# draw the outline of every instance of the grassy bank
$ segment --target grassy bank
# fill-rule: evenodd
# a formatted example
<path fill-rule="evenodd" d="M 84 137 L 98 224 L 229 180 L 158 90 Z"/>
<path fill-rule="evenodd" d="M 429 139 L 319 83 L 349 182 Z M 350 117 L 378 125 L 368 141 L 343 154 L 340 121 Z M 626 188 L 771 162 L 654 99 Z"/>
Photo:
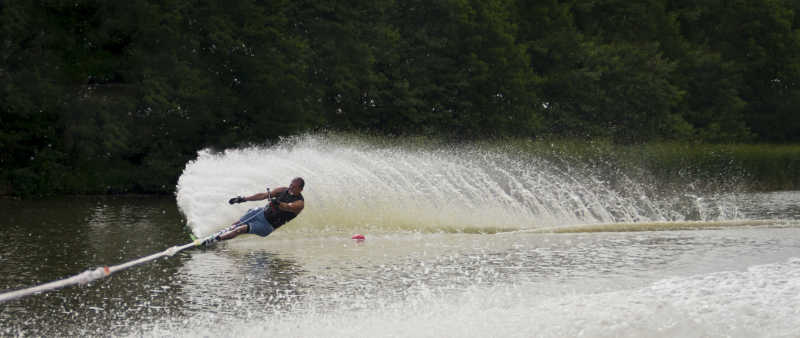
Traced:
<path fill-rule="evenodd" d="M 698 144 L 671 142 L 664 142 L 635 145 L 617 145 L 604 141 L 584 142 L 565 140 L 554 141 L 511 141 L 502 146 L 507 149 L 524 149 L 524 153 L 548 157 L 556 163 L 565 163 L 571 166 L 581 166 L 590 170 L 607 172 L 606 177 L 612 178 L 618 174 L 632 176 L 643 182 L 653 182 L 655 186 L 679 185 L 694 184 L 708 187 L 726 185 L 729 191 L 735 185 L 735 190 L 755 191 L 800 190 L 800 145 L 748 144 Z"/>
<path fill-rule="evenodd" d="M 746 190 L 755 191 L 794 190 L 800 189 L 800 145 L 739 144 L 729 145 L 698 145 L 674 143 L 660 143 L 640 146 L 623 147 L 623 155 L 628 163 L 641 165 L 660 179 L 681 179 L 687 177 L 713 180 L 728 177 L 737 177 Z"/>
<path fill-rule="evenodd" d="M 629 177 L 633 181 L 651 184 L 651 189 L 676 190 L 689 186 L 698 191 L 755 191 L 800 190 L 800 145 L 739 144 L 719 145 L 666 142 L 637 145 L 621 145 L 600 141 L 585 142 L 570 140 L 544 140 L 536 141 L 516 139 L 500 141 L 482 141 L 472 145 L 490 152 L 504 152 L 525 161 L 524 157 L 548 159 L 554 165 L 560 165 L 567 169 L 589 171 L 615 188 L 623 189 Z M 122 161 L 78 168 L 58 168 L 47 170 L 28 169 L 0 176 L 0 195 L 30 196 L 84 194 L 123 194 L 132 193 L 169 194 L 173 192 L 186 162 L 175 157 L 172 163 L 148 161 L 138 165 Z M 322 139 L 346 147 L 355 147 L 401 148 L 408 151 L 421 150 L 444 150 L 454 145 L 450 141 L 422 137 L 402 138 L 340 134 L 317 135 Z"/>

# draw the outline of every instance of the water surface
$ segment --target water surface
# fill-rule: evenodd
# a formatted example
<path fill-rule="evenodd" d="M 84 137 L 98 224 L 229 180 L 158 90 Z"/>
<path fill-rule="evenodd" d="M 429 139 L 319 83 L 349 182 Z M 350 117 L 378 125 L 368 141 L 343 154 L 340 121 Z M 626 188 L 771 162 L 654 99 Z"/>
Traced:
<path fill-rule="evenodd" d="M 386 146 L 307 137 L 268 147 L 258 147 L 215 153 L 201 150 L 197 160 L 187 164 L 174 196 L 74 197 L 34 201 L 0 200 L 0 226 L 5 236 L 0 249 L 0 290 L 12 290 L 67 277 L 101 266 L 118 264 L 188 242 L 189 234 L 205 235 L 224 227 L 258 202 L 229 206 L 226 199 L 284 185 L 297 175 L 306 178 L 306 211 L 268 238 L 244 236 L 209 249 L 193 249 L 126 270 L 84 286 L 69 287 L 0 304 L 0 335 L 51 336 L 277 336 L 310 337 L 352 336 L 655 337 L 797 337 L 800 330 L 800 192 L 747 193 L 735 190 L 702 190 L 678 187 L 669 195 L 632 176 L 555 163 L 550 160 L 470 147 L 433 149 Z M 367 236 L 363 243 L 349 239 L 358 232 Z"/>

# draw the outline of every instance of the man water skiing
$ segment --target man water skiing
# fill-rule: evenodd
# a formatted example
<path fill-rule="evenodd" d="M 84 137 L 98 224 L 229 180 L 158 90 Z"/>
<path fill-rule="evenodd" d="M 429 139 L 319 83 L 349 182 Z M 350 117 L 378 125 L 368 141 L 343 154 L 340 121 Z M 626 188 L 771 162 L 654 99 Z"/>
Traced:
<path fill-rule="evenodd" d="M 304 209 L 304 199 L 301 193 L 304 186 L 304 180 L 300 177 L 295 177 L 288 187 L 280 187 L 265 193 L 259 193 L 246 197 L 238 196 L 230 199 L 228 204 L 242 203 L 248 201 L 258 201 L 267 199 L 271 200 L 266 206 L 251 209 L 229 228 L 219 232 L 202 242 L 202 246 L 208 246 L 218 241 L 228 240 L 245 233 L 255 234 L 264 237 L 297 216 Z"/>

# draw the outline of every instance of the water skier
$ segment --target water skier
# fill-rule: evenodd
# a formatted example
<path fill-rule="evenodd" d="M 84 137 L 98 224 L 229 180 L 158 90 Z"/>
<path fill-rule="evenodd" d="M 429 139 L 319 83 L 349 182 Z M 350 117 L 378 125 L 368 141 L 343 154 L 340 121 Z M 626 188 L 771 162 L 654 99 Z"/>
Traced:
<path fill-rule="evenodd" d="M 265 237 L 284 224 L 297 216 L 304 209 L 304 199 L 301 193 L 304 187 L 304 180 L 300 177 L 295 177 L 288 187 L 279 187 L 271 191 L 256 194 L 246 197 L 238 196 L 230 199 L 228 204 L 232 204 L 269 199 L 270 201 L 266 206 L 251 209 L 236 222 L 226 229 L 221 231 L 205 240 L 201 245 L 208 246 L 218 241 L 228 240 L 245 233 L 254 234 Z"/>

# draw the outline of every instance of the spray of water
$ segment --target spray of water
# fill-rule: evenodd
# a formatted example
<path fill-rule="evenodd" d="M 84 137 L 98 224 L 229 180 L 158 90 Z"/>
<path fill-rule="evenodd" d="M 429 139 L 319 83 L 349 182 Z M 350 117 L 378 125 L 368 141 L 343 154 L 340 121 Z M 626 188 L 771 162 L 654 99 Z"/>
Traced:
<path fill-rule="evenodd" d="M 430 144 L 417 140 L 402 141 L 351 136 L 314 134 L 291 137 L 270 146 L 259 146 L 215 152 L 208 150 L 199 150 L 197 159 L 188 163 L 178 182 L 177 195 L 178 204 L 192 230 L 199 235 L 208 234 L 233 222 L 249 208 L 260 206 L 254 202 L 231 206 L 226 203 L 228 198 L 265 191 L 267 187 L 287 186 L 293 177 L 305 177 L 306 210 L 292 222 L 289 232 L 319 233 L 357 229 L 361 231 L 434 231 L 493 232 L 581 224 L 670 221 L 691 219 L 704 220 L 730 217 L 729 206 L 709 205 L 702 197 L 654 198 L 647 185 L 617 172 L 595 171 L 563 161 L 557 165 L 549 158 L 522 152 L 500 145 L 462 144 L 458 145 Z"/>

